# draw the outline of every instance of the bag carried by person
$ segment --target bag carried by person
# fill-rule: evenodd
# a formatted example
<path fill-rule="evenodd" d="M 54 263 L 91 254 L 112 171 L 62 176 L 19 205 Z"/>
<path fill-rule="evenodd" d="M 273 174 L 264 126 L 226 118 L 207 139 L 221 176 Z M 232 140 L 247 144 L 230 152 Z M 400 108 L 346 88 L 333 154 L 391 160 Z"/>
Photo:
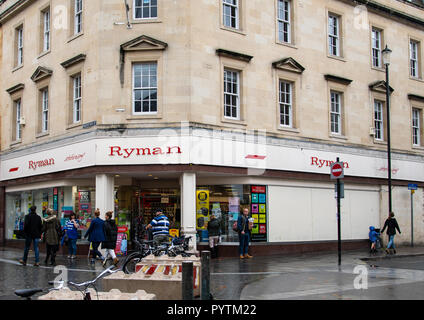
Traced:
<path fill-rule="evenodd" d="M 238 228 L 238 224 L 236 220 L 235 222 L 234 222 L 232 227 L 233 231 L 238 232 L 239 232 Z"/>

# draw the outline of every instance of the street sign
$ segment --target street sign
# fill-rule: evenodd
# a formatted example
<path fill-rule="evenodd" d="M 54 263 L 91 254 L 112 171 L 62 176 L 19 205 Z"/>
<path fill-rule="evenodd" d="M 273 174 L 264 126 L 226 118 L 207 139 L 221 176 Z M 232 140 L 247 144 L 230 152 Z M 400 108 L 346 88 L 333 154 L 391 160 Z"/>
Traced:
<path fill-rule="evenodd" d="M 331 179 L 339 179 L 344 178 L 343 162 L 335 162 L 331 165 L 330 172 Z"/>
<path fill-rule="evenodd" d="M 408 184 L 408 190 L 417 190 L 417 184 Z"/>

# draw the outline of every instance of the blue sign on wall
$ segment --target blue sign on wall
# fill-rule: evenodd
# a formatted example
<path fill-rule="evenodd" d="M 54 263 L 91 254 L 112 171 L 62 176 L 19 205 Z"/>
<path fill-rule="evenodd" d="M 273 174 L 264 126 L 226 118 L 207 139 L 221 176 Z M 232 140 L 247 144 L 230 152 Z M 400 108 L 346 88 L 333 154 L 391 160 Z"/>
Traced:
<path fill-rule="evenodd" d="M 417 184 L 408 184 L 408 190 L 417 190 Z"/>

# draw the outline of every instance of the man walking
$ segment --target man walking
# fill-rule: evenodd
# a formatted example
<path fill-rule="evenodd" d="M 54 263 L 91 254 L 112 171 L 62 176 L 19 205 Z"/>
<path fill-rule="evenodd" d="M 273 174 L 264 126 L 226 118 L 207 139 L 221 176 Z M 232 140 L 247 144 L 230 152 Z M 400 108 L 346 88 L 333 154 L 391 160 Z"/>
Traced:
<path fill-rule="evenodd" d="M 30 249 L 31 243 L 33 243 L 33 245 L 35 256 L 35 261 L 34 266 L 39 266 L 39 249 L 38 245 L 41 237 L 42 231 L 42 222 L 41 217 L 37 215 L 36 210 L 36 206 L 32 206 L 30 209 L 30 213 L 25 216 L 24 225 L 24 232 L 26 240 L 25 241 L 25 246 L 23 259 L 19 260 L 20 263 L 25 266 L 27 261 L 29 249 Z"/>
<path fill-rule="evenodd" d="M 160 209 L 156 213 L 156 217 L 146 226 L 146 230 L 150 228 L 152 228 L 153 240 L 155 241 L 156 245 L 159 245 L 164 242 L 168 242 L 169 240 L 169 221 L 167 217 L 166 217 Z"/>

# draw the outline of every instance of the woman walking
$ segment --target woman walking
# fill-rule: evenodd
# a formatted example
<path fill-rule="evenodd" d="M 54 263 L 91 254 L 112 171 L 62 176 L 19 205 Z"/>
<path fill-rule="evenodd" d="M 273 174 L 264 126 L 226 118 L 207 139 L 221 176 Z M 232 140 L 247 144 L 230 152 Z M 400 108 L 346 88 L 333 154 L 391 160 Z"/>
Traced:
<path fill-rule="evenodd" d="M 46 266 L 50 257 L 51 259 L 51 265 L 55 265 L 56 252 L 58 251 L 59 247 L 60 238 L 61 232 L 61 227 L 59 221 L 51 208 L 48 208 L 46 212 L 47 214 L 47 218 L 43 219 L 43 224 L 42 229 L 44 236 L 44 240 L 46 243 L 46 250 L 47 254 L 44 262 L 45 262 Z"/>
<path fill-rule="evenodd" d="M 91 221 L 90 226 L 85 235 L 84 238 L 88 238 L 88 239 L 92 244 L 92 249 L 93 247 L 92 254 L 91 263 L 95 263 L 95 260 L 97 256 L 102 260 L 104 260 L 104 259 L 98 248 L 101 243 L 101 242 L 105 241 L 104 226 L 104 222 L 105 221 L 100 218 L 100 210 L 97 208 L 95 211 L 95 217 L 96 218 Z"/>
<path fill-rule="evenodd" d="M 383 229 L 382 228 L 381 233 L 383 233 L 387 226 L 387 233 L 389 240 L 386 251 L 387 255 L 388 254 L 392 253 L 388 249 L 392 249 L 394 254 L 396 254 L 396 252 L 394 242 L 394 238 L 396 234 L 396 228 L 400 235 L 401 232 L 398 224 L 395 218 L 394 217 L 394 213 L 390 212 L 388 219 L 386 219 Z"/>
<path fill-rule="evenodd" d="M 76 256 L 77 248 L 76 243 L 78 238 L 78 234 L 79 222 L 77 219 L 76 215 L 73 211 L 70 216 L 70 218 L 67 222 L 64 229 L 65 229 L 65 234 L 64 238 L 68 237 L 67 238 L 68 251 L 69 253 L 68 258 L 74 259 Z"/>
<path fill-rule="evenodd" d="M 114 249 L 116 248 L 116 245 L 118 229 L 116 225 L 116 223 L 114 219 L 112 219 L 112 211 L 108 211 L 105 215 L 106 220 L 105 220 L 104 224 L 104 228 L 105 240 L 102 244 L 102 249 L 106 249 L 106 253 L 105 258 L 103 262 L 103 266 L 105 267 L 108 259 L 110 258 L 113 259 L 113 263 L 116 267 L 119 261 L 116 256 Z"/>

